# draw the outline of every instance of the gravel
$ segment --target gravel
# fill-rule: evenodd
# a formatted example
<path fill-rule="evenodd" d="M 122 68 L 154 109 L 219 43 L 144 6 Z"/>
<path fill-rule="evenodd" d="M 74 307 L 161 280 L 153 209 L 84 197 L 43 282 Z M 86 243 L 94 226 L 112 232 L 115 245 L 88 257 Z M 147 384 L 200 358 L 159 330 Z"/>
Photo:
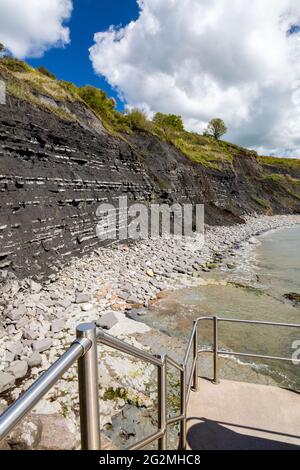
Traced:
<path fill-rule="evenodd" d="M 12 398 L 16 399 L 31 383 L 59 357 L 74 340 L 76 326 L 83 322 L 96 322 L 98 326 L 108 329 L 110 333 L 138 347 L 144 347 L 133 337 L 136 332 L 148 332 L 151 328 L 126 316 L 132 309 L 139 315 L 147 315 L 146 307 L 155 300 L 162 290 L 171 290 L 201 282 L 201 273 L 220 261 L 233 250 L 237 250 L 244 243 L 255 243 L 255 236 L 278 227 L 300 224 L 300 215 L 247 218 L 246 224 L 229 227 L 206 227 L 205 243 L 200 235 L 190 239 L 177 238 L 146 240 L 128 245 L 117 245 L 97 250 L 92 254 L 73 260 L 43 285 L 31 280 L 10 280 L 0 285 L 0 316 L 2 320 L 0 328 L 0 393 L 13 387 L 17 378 L 27 377 L 23 383 L 12 389 Z M 133 401 L 138 401 L 147 407 L 149 402 L 144 393 L 153 382 L 153 367 L 127 358 L 125 363 L 102 347 L 100 371 L 101 394 L 107 389 L 118 389 L 123 382 Z M 42 402 L 40 406 L 54 413 L 60 412 L 67 416 L 72 426 L 78 425 L 78 389 L 76 364 Z M 117 397 L 104 401 L 101 410 L 101 424 L 111 423 L 112 416 L 125 405 Z"/>

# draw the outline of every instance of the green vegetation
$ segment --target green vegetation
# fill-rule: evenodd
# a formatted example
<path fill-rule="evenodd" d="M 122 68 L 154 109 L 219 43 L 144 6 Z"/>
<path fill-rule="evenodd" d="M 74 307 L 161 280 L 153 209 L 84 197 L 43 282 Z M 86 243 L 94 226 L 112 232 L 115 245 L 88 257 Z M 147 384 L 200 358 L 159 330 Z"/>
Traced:
<path fill-rule="evenodd" d="M 265 156 L 259 156 L 258 159 L 259 163 L 263 165 L 263 166 L 270 167 L 270 169 L 274 166 L 277 168 L 281 168 L 298 169 L 300 172 L 300 159 L 271 157 Z M 300 154 L 299 157 L 300 158 Z"/>
<path fill-rule="evenodd" d="M 227 133 L 227 128 L 223 120 L 218 118 L 215 118 L 210 121 L 207 128 L 204 133 L 205 136 L 211 136 L 218 140 L 225 134 Z"/>
<path fill-rule="evenodd" d="M 252 199 L 259 205 L 263 208 L 266 209 L 270 209 L 270 205 L 269 201 L 268 201 L 264 199 L 253 196 Z"/>
<path fill-rule="evenodd" d="M 177 115 L 171 114 L 164 114 L 160 112 L 156 113 L 153 119 L 153 124 L 158 128 L 162 130 L 167 136 L 171 133 L 175 131 L 180 131 L 178 132 L 184 131 L 184 126 L 183 122 L 182 117 Z"/>
<path fill-rule="evenodd" d="M 44 67 L 35 69 L 26 63 L 3 54 L 5 47 L 0 44 L 0 77 L 6 81 L 8 92 L 19 99 L 46 109 L 63 119 L 73 121 L 79 119 L 68 104 L 77 102 L 85 104 L 94 114 L 100 118 L 107 131 L 126 139 L 126 134 L 130 134 L 135 131 L 148 133 L 175 146 L 187 159 L 216 171 L 233 170 L 232 164 L 235 157 L 240 156 L 255 158 L 264 169 L 259 177 L 263 181 L 275 181 L 290 195 L 299 198 L 300 190 L 300 160 L 269 157 L 258 157 L 257 153 L 219 139 L 227 129 L 224 123 L 220 118 L 212 120 L 207 131 L 202 135 L 185 130 L 181 116 L 170 114 L 156 113 L 151 121 L 143 111 L 136 109 L 123 113 L 116 110 L 115 100 L 107 96 L 104 91 L 90 85 L 78 87 L 72 83 L 62 80 L 57 80 L 54 75 Z M 259 205 L 266 208 L 266 201 L 256 200 Z M 166 187 L 166 182 L 159 182 L 162 189 Z M 285 175 L 289 172 L 292 176 Z"/>
<path fill-rule="evenodd" d="M 11 72 L 22 73 L 29 73 L 33 70 L 29 65 L 22 61 L 21 60 L 8 57 L 3 57 L 0 62 L 2 66 L 4 66 L 7 70 Z"/>
<path fill-rule="evenodd" d="M 36 69 L 42 74 L 54 80 L 56 79 L 56 76 L 51 72 L 43 66 L 41 66 Z"/>
<path fill-rule="evenodd" d="M 144 112 L 140 110 L 135 108 L 128 112 L 125 117 L 129 126 L 131 130 L 138 130 L 143 131 L 150 132 L 152 127 L 150 122 Z"/>
<path fill-rule="evenodd" d="M 71 86 L 72 93 L 76 93 L 79 98 L 92 109 L 97 116 L 100 117 L 103 123 L 108 130 L 117 132 L 128 131 L 129 127 L 127 123 L 126 118 L 123 114 L 116 111 L 115 107 L 116 103 L 114 99 L 108 97 L 104 91 L 95 87 L 89 85 L 79 88 L 74 85 Z"/>

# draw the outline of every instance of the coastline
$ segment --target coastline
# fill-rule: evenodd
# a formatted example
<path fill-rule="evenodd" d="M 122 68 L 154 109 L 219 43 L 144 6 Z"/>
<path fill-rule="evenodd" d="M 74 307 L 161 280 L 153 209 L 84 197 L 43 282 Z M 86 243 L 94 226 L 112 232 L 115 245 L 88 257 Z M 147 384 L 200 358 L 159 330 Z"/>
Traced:
<path fill-rule="evenodd" d="M 141 307 L 146 308 L 166 291 L 178 289 L 182 287 L 201 285 L 201 272 L 210 270 L 217 266 L 230 251 L 235 251 L 252 238 L 275 229 L 300 224 L 300 216 L 264 216 L 260 217 L 247 217 L 246 224 L 227 227 L 207 227 L 204 246 L 200 236 L 189 240 L 176 238 L 140 241 L 134 244 L 98 249 L 92 254 L 72 261 L 58 273 L 56 277 L 41 285 L 29 279 L 10 281 L 0 287 L 2 299 L 0 309 L 3 320 L 0 330 L 0 409 L 4 410 L 9 402 L 14 400 L 45 370 L 59 357 L 74 338 L 76 325 L 82 322 L 93 321 L 109 330 L 109 333 L 142 348 L 146 347 L 135 339 L 136 334 L 147 334 L 152 329 L 143 323 L 128 318 L 128 313 Z M 153 404 L 154 391 L 149 390 L 153 368 L 128 359 L 120 361 L 106 348 L 101 348 L 100 384 L 102 401 L 101 410 L 101 426 L 111 422 L 112 416 L 117 414 L 128 402 L 134 402 L 147 408 Z M 74 366 L 35 409 L 36 414 L 50 415 L 56 412 L 65 416 L 70 432 L 74 433 L 78 425 L 76 371 Z M 128 389 L 126 397 L 115 391 L 120 389 L 120 383 Z"/>

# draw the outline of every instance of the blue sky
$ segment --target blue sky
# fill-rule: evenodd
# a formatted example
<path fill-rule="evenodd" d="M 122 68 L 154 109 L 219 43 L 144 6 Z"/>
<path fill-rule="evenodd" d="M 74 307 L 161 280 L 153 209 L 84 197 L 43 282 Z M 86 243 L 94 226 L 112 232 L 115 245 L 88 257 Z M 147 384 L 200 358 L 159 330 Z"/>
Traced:
<path fill-rule="evenodd" d="M 93 38 L 95 33 L 107 30 L 112 25 L 116 26 L 120 25 L 124 26 L 138 17 L 139 11 L 136 0 L 73 0 L 73 11 L 71 19 L 67 24 L 71 32 L 71 43 L 63 48 L 54 48 L 47 51 L 42 58 L 34 59 L 28 59 L 28 62 L 35 67 L 42 65 L 54 73 L 59 79 L 63 79 L 74 83 L 79 86 L 90 84 L 105 90 L 109 96 L 114 96 L 117 101 L 119 109 L 123 109 L 123 103 L 119 100 L 115 91 L 110 87 L 105 78 L 95 74 L 92 64 L 89 58 L 88 50 L 94 43 Z"/>

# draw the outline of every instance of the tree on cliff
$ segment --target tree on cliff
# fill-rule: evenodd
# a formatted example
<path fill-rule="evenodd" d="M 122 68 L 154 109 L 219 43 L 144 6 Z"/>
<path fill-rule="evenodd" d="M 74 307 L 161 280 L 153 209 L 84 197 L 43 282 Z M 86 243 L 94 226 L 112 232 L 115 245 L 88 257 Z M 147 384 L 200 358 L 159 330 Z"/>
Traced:
<path fill-rule="evenodd" d="M 210 121 L 207 128 L 204 132 L 205 137 L 206 136 L 212 136 L 216 139 L 218 140 L 227 132 L 227 128 L 223 120 L 218 118 L 215 118 Z"/>
<path fill-rule="evenodd" d="M 1 53 L 5 50 L 5 46 L 1 43 L 0 44 L 0 53 Z"/>

